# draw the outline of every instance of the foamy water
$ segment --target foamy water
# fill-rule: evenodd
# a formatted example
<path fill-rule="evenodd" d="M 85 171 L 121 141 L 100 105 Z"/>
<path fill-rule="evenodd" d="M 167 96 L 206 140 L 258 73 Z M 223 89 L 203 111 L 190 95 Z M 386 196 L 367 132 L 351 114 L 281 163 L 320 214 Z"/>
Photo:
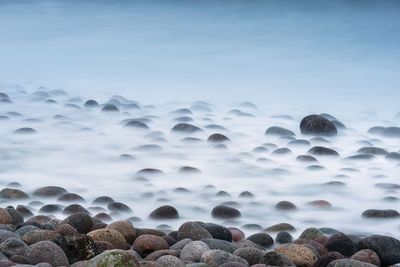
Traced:
<path fill-rule="evenodd" d="M 88 99 L 70 96 L 56 96 L 43 87 L 40 91 L 50 93 L 48 97 L 37 97 L 33 91 L 24 92 L 13 88 L 2 88 L 0 91 L 7 93 L 13 103 L 0 103 L 0 114 L 10 119 L 0 121 L 1 183 L 3 189 L 10 182 L 19 182 L 23 191 L 31 193 L 37 188 L 50 185 L 57 185 L 80 195 L 86 200 L 82 205 L 86 208 L 93 207 L 92 200 L 99 196 L 106 195 L 131 207 L 132 213 L 112 214 L 113 219 L 124 219 L 134 216 L 142 220 L 133 222 L 136 227 L 156 227 L 165 223 L 175 230 L 183 221 L 198 220 L 240 227 L 246 224 L 257 224 L 263 228 L 282 222 L 292 223 L 299 231 L 311 226 L 335 228 L 348 233 L 366 233 L 387 234 L 400 238 L 400 219 L 384 219 L 378 220 L 362 218 L 361 213 L 367 209 L 398 209 L 400 202 L 382 200 L 388 196 L 400 197 L 399 190 L 387 190 L 377 187 L 376 183 L 399 183 L 399 163 L 378 156 L 366 161 L 352 161 L 343 159 L 357 154 L 357 150 L 367 145 L 358 142 L 367 141 L 390 152 L 400 152 L 400 140 L 367 134 L 369 128 L 375 126 L 396 126 L 399 122 L 394 113 L 386 113 L 342 110 L 332 114 L 348 127 L 339 131 L 338 136 L 327 138 L 329 144 L 312 141 L 312 136 L 301 135 L 299 127 L 300 120 L 311 112 L 319 112 L 308 107 L 288 108 L 286 113 L 240 106 L 239 102 L 228 105 L 208 103 L 194 103 L 210 111 L 196 109 L 191 102 L 171 102 L 160 104 L 131 102 L 118 96 L 113 98 L 120 112 L 103 112 L 100 108 L 86 108 L 83 103 Z M 319 162 L 326 169 L 314 171 L 305 168 L 315 164 L 296 161 L 298 155 L 306 154 L 313 145 L 320 145 L 335 149 L 341 156 L 337 158 L 316 156 Z M 292 130 L 298 139 L 311 140 L 311 145 L 301 146 L 288 146 L 290 140 L 263 134 L 271 126 L 280 126 Z M 226 202 L 239 210 L 243 216 L 235 220 L 223 221 L 211 217 L 211 208 Z M 180 219 L 163 221 L 148 219 L 150 212 L 158 207 L 167 204 L 176 207 L 180 215 Z M 189 123 L 203 129 L 200 133 L 186 134 L 172 132 L 171 128 L 178 123 L 175 119 L 186 115 L 194 120 Z M 222 133 L 232 141 L 225 144 L 227 149 L 219 149 L 205 140 L 213 133 Z M 148 130 L 124 127 L 123 119 L 146 118 L 145 123 L 149 126 Z M 275 209 L 275 204 L 282 200 L 290 201 L 297 206 L 297 211 L 283 212 Z M 311 201 L 323 199 L 332 203 L 332 208 L 317 208 L 306 204 Z M 178 172 L 181 166 L 191 166 L 199 169 L 201 173 L 191 174 Z M 30 127 L 36 130 L 35 134 L 14 134 L 15 129 Z M 137 173 L 144 168 L 154 168 L 160 170 L 162 174 L 153 175 Z M 275 149 L 289 147 L 291 154 L 277 156 L 272 153 Z M 138 103 L 141 109 L 124 109 L 123 103 Z M 238 116 L 231 113 L 231 109 L 238 109 L 254 116 Z M 240 198 L 239 193 L 250 190 L 255 198 Z M 159 146 L 155 150 L 145 151 L 139 147 L 150 144 Z M 181 141 L 186 137 L 198 137 L 200 142 L 190 143 Z M 28 204 L 34 197 L 28 200 L 4 203 L 4 205 Z M 227 130 L 208 129 L 204 127 L 211 124 L 222 126 Z M 44 199 L 45 204 L 67 205 L 52 199 Z M 184 108 L 190 109 L 192 114 L 180 114 L 175 111 Z M 131 154 L 134 158 L 130 160 L 119 159 L 121 154 Z M 340 181 L 344 185 L 334 186 L 324 184 L 333 181 Z M 220 190 L 226 191 L 229 196 L 216 196 Z M 265 147 L 268 151 L 253 151 L 257 147 Z M 175 188 L 185 188 L 190 192 L 177 192 Z M 244 228 L 247 233 L 258 231 Z M 64 105 L 73 103 L 76 107 L 69 107 Z M 50 98 L 57 103 L 45 102 Z M 60 219 L 66 215 L 56 214 Z M 38 207 L 32 209 L 37 213 Z"/>

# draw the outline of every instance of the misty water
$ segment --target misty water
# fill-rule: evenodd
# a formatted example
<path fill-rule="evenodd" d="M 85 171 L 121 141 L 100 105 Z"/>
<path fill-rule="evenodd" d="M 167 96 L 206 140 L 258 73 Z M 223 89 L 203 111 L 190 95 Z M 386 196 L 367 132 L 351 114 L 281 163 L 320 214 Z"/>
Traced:
<path fill-rule="evenodd" d="M 367 219 L 360 215 L 367 209 L 399 209 L 399 162 L 378 154 L 367 160 L 349 160 L 361 147 L 376 146 L 391 152 L 400 152 L 400 139 L 368 133 L 372 126 L 399 126 L 398 101 L 400 94 L 400 4 L 396 1 L 114 1 L 0 1 L 0 90 L 9 96 L 1 101 L 0 179 L 3 189 L 11 182 L 21 183 L 20 189 L 30 194 L 39 187 L 51 185 L 61 186 L 85 198 L 81 204 L 94 215 L 98 212 L 90 202 L 98 196 L 106 195 L 128 205 L 133 211 L 126 213 L 110 213 L 114 220 L 131 218 L 137 227 L 157 227 L 165 223 L 172 229 L 189 220 L 217 222 L 227 226 L 241 227 L 248 234 L 278 223 L 291 223 L 300 231 L 310 226 L 335 228 L 348 233 L 368 234 L 375 233 L 400 237 L 400 219 Z M 313 113 L 330 113 L 346 126 L 336 137 L 328 137 L 325 142 L 300 133 L 299 125 L 302 118 Z M 311 146 L 320 145 L 335 149 L 340 157 L 316 156 L 318 163 L 307 163 L 296 161 L 297 155 L 307 155 Z M 223 203 L 236 208 L 242 213 L 239 219 L 223 221 L 211 217 L 212 208 Z M 162 205 L 173 205 L 181 217 L 175 220 L 153 220 L 148 218 L 151 211 Z M 308 140 L 310 144 L 292 145 L 290 138 L 264 135 L 270 126 L 281 126 L 296 133 L 295 138 Z M 171 130 L 184 117 L 190 117 L 188 123 L 203 129 L 195 133 L 176 133 Z M 95 99 L 101 105 L 113 103 L 119 112 L 102 112 L 102 106 L 90 108 L 83 104 L 89 99 Z M 214 133 L 224 134 L 231 140 L 220 147 L 206 141 Z M 293 211 L 279 211 L 274 206 L 280 201 L 290 201 L 298 207 Z M 124 126 L 130 118 L 146 123 L 149 129 Z M 332 207 L 318 207 L 307 204 L 315 200 L 327 200 Z M 35 133 L 19 134 L 14 131 L 24 127 L 34 128 Z M 198 174 L 179 171 L 183 166 L 198 168 Z M 7 202 L 3 205 L 29 204 L 33 199 Z M 277 155 L 272 151 L 287 147 L 291 153 Z M 161 173 L 151 174 L 140 171 L 147 168 L 156 169 Z M 44 199 L 45 203 L 67 205 L 54 199 Z M 239 197 L 242 191 L 250 191 L 255 197 Z M 321 169 L 311 169 L 309 165 L 321 165 Z M 40 207 L 31 207 L 36 215 Z M 66 217 L 60 212 L 57 217 Z"/>

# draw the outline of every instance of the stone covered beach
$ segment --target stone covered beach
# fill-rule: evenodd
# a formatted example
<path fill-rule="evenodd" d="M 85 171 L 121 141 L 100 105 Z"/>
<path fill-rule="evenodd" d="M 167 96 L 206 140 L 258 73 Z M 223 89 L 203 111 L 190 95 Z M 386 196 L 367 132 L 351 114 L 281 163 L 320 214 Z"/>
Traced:
<path fill-rule="evenodd" d="M 0 266 L 232 266 L 393 266 L 400 263 L 400 217 L 399 210 L 400 184 L 398 176 L 400 165 L 400 141 L 399 114 L 383 115 L 370 111 L 348 114 L 342 111 L 337 114 L 317 112 L 313 110 L 265 111 L 250 102 L 244 102 L 231 106 L 219 106 L 203 101 L 190 102 L 142 103 L 119 96 L 112 96 L 105 101 L 68 95 L 66 91 L 41 88 L 31 93 L 20 87 L 2 89 L 0 95 L 1 168 L 0 177 Z"/>

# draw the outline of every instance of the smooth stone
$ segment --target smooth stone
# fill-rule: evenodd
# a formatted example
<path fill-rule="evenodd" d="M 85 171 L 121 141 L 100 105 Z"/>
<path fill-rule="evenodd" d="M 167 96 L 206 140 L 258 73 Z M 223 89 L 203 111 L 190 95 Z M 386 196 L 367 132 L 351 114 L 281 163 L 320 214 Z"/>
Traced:
<path fill-rule="evenodd" d="M 212 235 L 203 227 L 198 223 L 194 222 L 186 222 L 180 226 L 178 230 L 177 236 L 178 240 L 183 240 L 181 239 L 189 238 L 194 241 L 200 240 L 204 238 L 212 238 Z"/>
<path fill-rule="evenodd" d="M 274 251 L 279 253 L 285 256 L 291 260 L 296 266 L 304 266 L 311 267 L 318 259 L 318 258 L 311 249 L 303 245 L 291 244 L 283 244 L 274 249 Z"/>
<path fill-rule="evenodd" d="M 358 250 L 367 249 L 371 249 L 377 253 L 381 262 L 382 266 L 387 266 L 395 264 L 400 262 L 400 241 L 392 237 L 379 235 L 372 235 L 374 236 L 367 237 L 361 240 L 358 244 Z"/>
<path fill-rule="evenodd" d="M 15 234 L 17 234 L 22 238 L 26 233 L 37 230 L 39 230 L 41 229 L 33 225 L 26 225 L 24 226 L 23 226 L 19 228 L 15 231 Z"/>
<path fill-rule="evenodd" d="M 33 192 L 34 197 L 35 196 L 42 197 L 53 197 L 58 196 L 62 194 L 67 192 L 64 188 L 55 186 L 47 186 L 38 189 Z"/>
<path fill-rule="evenodd" d="M 330 236 L 327 242 L 326 248 L 330 251 L 334 251 L 338 252 L 347 257 L 349 257 L 355 253 L 356 249 L 355 245 L 351 239 L 345 234 L 341 232 L 337 232 Z"/>
<path fill-rule="evenodd" d="M 209 250 L 205 252 L 202 254 L 200 261 L 207 264 L 207 265 L 214 266 L 218 266 L 228 262 L 237 262 L 241 263 L 248 264 L 247 261 L 237 256 L 222 250 Z"/>
<path fill-rule="evenodd" d="M 115 249 L 111 250 L 107 250 L 86 262 L 82 265 L 76 267 L 82 267 L 87 266 L 92 267 L 120 267 L 118 266 L 125 267 L 140 267 L 138 260 L 132 252 L 119 249 Z"/>
<path fill-rule="evenodd" d="M 230 141 L 230 139 L 224 135 L 219 133 L 216 133 L 211 135 L 207 138 L 207 142 L 212 143 L 218 143 Z"/>
<path fill-rule="evenodd" d="M 161 237 L 149 234 L 144 234 L 136 238 L 131 249 L 133 249 L 137 252 L 138 252 L 140 256 L 145 257 L 155 251 L 169 249 L 170 247 L 167 242 L 163 239 Z"/>
<path fill-rule="evenodd" d="M 262 250 L 259 249 L 254 247 L 243 247 L 245 248 L 240 248 L 235 250 L 233 254 L 234 255 L 242 258 L 246 260 L 250 266 L 251 265 L 256 264 L 261 262 L 261 258 L 264 258 Z"/>
<path fill-rule="evenodd" d="M 364 250 L 359 250 L 359 251 L 352 255 L 350 259 L 358 260 L 364 262 L 378 266 L 381 266 L 380 260 L 378 255 L 373 250 L 369 249 L 362 249 Z"/>
<path fill-rule="evenodd" d="M 158 208 L 151 212 L 151 213 L 149 216 L 150 218 L 155 219 L 161 220 L 162 219 L 174 219 L 179 218 L 179 214 L 177 210 L 173 207 L 169 205 L 165 205 Z"/>
<path fill-rule="evenodd" d="M 323 156 L 339 156 L 339 153 L 332 149 L 326 147 L 318 146 L 313 146 L 308 152 L 309 154 Z"/>
<path fill-rule="evenodd" d="M 257 233 L 248 237 L 247 240 L 249 240 L 263 247 L 267 248 L 271 247 L 274 243 L 274 241 L 272 237 L 269 234 L 265 233 Z"/>
<path fill-rule="evenodd" d="M 338 252 L 328 252 L 328 253 L 320 257 L 317 262 L 314 263 L 313 267 L 325 267 L 331 262 L 340 259 L 344 259 L 344 256 Z"/>
<path fill-rule="evenodd" d="M 327 266 L 328 267 L 376 267 L 376 265 L 371 264 L 356 260 L 350 259 L 338 259 L 340 260 L 335 260 L 330 262 Z"/>
<path fill-rule="evenodd" d="M 56 230 L 55 231 L 61 235 L 63 236 L 68 235 L 75 235 L 79 234 L 77 230 L 72 226 L 69 224 L 63 224 L 59 226 L 58 226 Z"/>
<path fill-rule="evenodd" d="M 225 240 L 222 240 L 210 238 L 206 238 L 199 240 L 203 242 L 211 249 L 216 249 L 225 251 L 231 253 L 233 253 L 235 249 L 235 247 L 232 242 L 229 242 Z"/>
<path fill-rule="evenodd" d="M 263 254 L 259 262 L 259 263 L 264 264 L 265 264 L 268 266 L 282 266 L 295 267 L 296 265 L 287 257 L 275 251 L 270 251 Z"/>
<path fill-rule="evenodd" d="M 51 240 L 62 249 L 65 253 L 68 259 L 70 264 L 72 264 L 78 261 L 84 260 L 88 260 L 99 254 L 97 247 L 94 241 L 89 236 L 82 234 L 72 235 L 62 236 Z"/>
<path fill-rule="evenodd" d="M 31 231 L 22 236 L 22 240 L 29 245 L 37 243 L 37 242 L 51 240 L 51 239 L 60 237 L 60 233 L 59 235 L 57 232 L 50 230 L 34 230 L 36 231 Z"/>
<path fill-rule="evenodd" d="M 221 205 L 214 207 L 211 213 L 211 214 L 214 218 L 225 219 L 237 218 L 241 216 L 241 215 L 240 211 L 234 208 L 222 205 Z"/>
<path fill-rule="evenodd" d="M 312 228 L 308 228 L 303 231 L 300 236 L 299 239 L 313 240 L 319 237 L 324 235 L 322 231 L 314 227 L 310 227 Z"/>
<path fill-rule="evenodd" d="M 16 255 L 20 255 L 25 256 L 23 255 L 28 255 L 29 252 L 28 247 L 20 238 L 10 237 L 2 242 L 0 245 L 0 251 L 5 255 L 8 257 L 11 257 Z"/>
<path fill-rule="evenodd" d="M 275 209 L 285 211 L 295 210 L 297 209 L 296 205 L 295 205 L 292 203 L 288 201 L 282 201 L 278 202 L 275 206 Z"/>
<path fill-rule="evenodd" d="M 170 130 L 174 132 L 191 133 L 200 132 L 202 131 L 199 127 L 186 123 L 178 123 Z"/>
<path fill-rule="evenodd" d="M 131 212 L 132 210 L 126 205 L 120 202 L 112 202 L 108 204 L 107 207 L 110 211 L 125 212 Z"/>
<path fill-rule="evenodd" d="M 132 244 L 134 241 L 136 237 L 136 230 L 131 222 L 127 221 L 114 221 L 106 227 L 106 228 L 115 230 L 121 233 L 124 237 L 126 241 L 130 244 Z"/>
<path fill-rule="evenodd" d="M 337 135 L 337 128 L 332 122 L 325 118 L 321 116 L 317 115 L 310 115 L 305 117 L 304 117 L 300 123 L 300 129 L 302 134 L 314 135 L 327 136 L 333 136 Z"/>
<path fill-rule="evenodd" d="M 199 262 L 204 252 L 210 249 L 207 244 L 201 241 L 192 241 L 184 246 L 182 249 L 180 256 L 181 260 L 191 262 Z"/>
<path fill-rule="evenodd" d="M 165 255 L 159 258 L 158 258 L 156 262 L 163 266 L 170 266 L 179 267 L 183 267 L 186 265 L 180 259 L 174 256 L 170 255 Z"/>
<path fill-rule="evenodd" d="M 281 231 L 280 233 L 279 231 L 275 239 L 275 242 L 281 244 L 286 244 L 294 242 L 293 241 L 293 237 L 290 235 L 291 234 L 285 231 Z"/>
<path fill-rule="evenodd" d="M 0 224 L 11 224 L 12 222 L 12 218 L 8 211 L 6 209 L 0 208 Z"/>
<path fill-rule="evenodd" d="M 16 189 L 5 188 L 0 191 L 0 198 L 2 199 L 13 200 L 28 199 L 29 197 L 26 193 L 20 190 Z"/>
<path fill-rule="evenodd" d="M 90 237 L 95 241 L 106 241 L 112 244 L 115 248 L 120 249 L 126 249 L 127 245 L 127 243 L 123 235 L 119 232 L 115 230 L 107 228 L 108 229 L 106 229 L 102 228 L 104 229 L 99 229 L 92 231 L 86 234 Z"/>
<path fill-rule="evenodd" d="M 231 242 L 232 240 L 232 234 L 230 230 L 229 230 L 225 227 L 221 225 L 213 223 L 200 223 L 200 225 L 210 233 L 214 239 L 226 240 L 227 241 Z"/>
<path fill-rule="evenodd" d="M 271 126 L 273 127 L 269 127 L 265 132 L 265 135 L 269 135 L 286 136 L 295 136 L 295 133 L 289 130 L 282 127 L 275 126 Z"/>
<path fill-rule="evenodd" d="M 57 199 L 58 201 L 67 202 L 83 202 L 84 200 L 80 195 L 73 193 L 67 193 L 60 195 Z"/>
<path fill-rule="evenodd" d="M 86 213 L 79 212 L 71 215 L 66 218 L 62 221 L 62 224 L 68 224 L 72 226 L 80 233 L 85 234 L 91 231 L 94 225 L 93 221 L 90 216 Z"/>
<path fill-rule="evenodd" d="M 400 213 L 398 211 L 391 209 L 384 210 L 372 209 L 368 209 L 362 213 L 362 216 L 366 218 L 395 218 L 400 217 Z"/>
<path fill-rule="evenodd" d="M 54 266 L 69 266 L 68 258 L 62 249 L 54 243 L 49 241 L 40 241 L 30 246 L 29 260 L 31 264 L 36 264 L 44 262 L 48 263 Z"/>

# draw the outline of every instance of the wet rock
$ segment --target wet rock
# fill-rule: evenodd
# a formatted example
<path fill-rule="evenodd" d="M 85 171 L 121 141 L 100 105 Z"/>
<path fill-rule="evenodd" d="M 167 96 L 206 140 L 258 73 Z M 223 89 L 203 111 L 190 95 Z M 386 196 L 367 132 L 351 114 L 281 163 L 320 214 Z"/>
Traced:
<path fill-rule="evenodd" d="M 110 211 L 125 212 L 131 212 L 132 210 L 126 205 L 120 202 L 112 202 L 108 204 L 107 207 Z"/>
<path fill-rule="evenodd" d="M 200 225 L 208 231 L 212 236 L 215 239 L 225 240 L 231 242 L 232 240 L 232 233 L 226 228 L 224 226 L 212 223 L 201 223 Z"/>
<path fill-rule="evenodd" d="M 91 100 L 87 100 L 84 104 L 85 107 L 90 108 L 99 106 L 98 102 L 94 100 L 90 99 Z"/>
<path fill-rule="evenodd" d="M 158 250 L 153 252 L 147 256 L 144 260 L 147 261 L 155 261 L 159 258 L 166 255 L 170 255 L 172 256 L 179 257 L 180 253 L 181 252 L 176 250 L 170 249 L 166 249 L 162 250 Z"/>
<path fill-rule="evenodd" d="M 132 120 L 128 122 L 125 125 L 125 127 L 129 127 L 143 129 L 150 129 L 149 126 L 142 122 L 137 120 Z"/>
<path fill-rule="evenodd" d="M 392 237 L 379 235 L 374 235 L 363 239 L 358 243 L 358 247 L 360 250 L 365 249 L 370 249 L 374 251 L 378 254 L 382 266 L 387 266 L 395 264 L 400 262 L 400 241 Z"/>
<path fill-rule="evenodd" d="M 203 242 L 199 241 L 193 241 L 184 246 L 181 252 L 180 256 L 181 260 L 190 262 L 199 262 L 201 257 L 205 251 L 210 250 L 209 246 Z"/>
<path fill-rule="evenodd" d="M 50 240 L 54 238 L 60 237 L 60 234 L 56 233 L 55 231 L 47 230 L 34 230 L 36 231 L 31 231 L 27 233 L 22 237 L 23 241 L 29 245 L 42 241 L 45 241 Z"/>
<path fill-rule="evenodd" d="M 17 255 L 27 255 L 29 251 L 28 250 L 28 246 L 19 238 L 11 237 L 3 241 L 0 245 L 0 250 L 5 256 L 10 257 Z"/>
<path fill-rule="evenodd" d="M 69 216 L 62 221 L 62 224 L 68 224 L 72 226 L 80 233 L 85 234 L 92 230 L 93 226 L 93 221 L 89 215 L 85 213 L 76 213 Z"/>
<path fill-rule="evenodd" d="M 368 146 L 370 147 L 365 147 L 361 148 L 356 152 L 359 153 L 366 154 L 379 155 L 387 155 L 388 153 L 385 149 L 377 147 L 372 147 Z"/>
<path fill-rule="evenodd" d="M 314 251 L 315 254 L 321 256 L 327 254 L 328 252 L 327 248 L 323 245 L 313 240 L 299 239 L 296 240 L 292 243 L 306 246 Z"/>
<path fill-rule="evenodd" d="M 257 233 L 248 237 L 247 240 L 249 240 L 263 247 L 267 248 L 271 247 L 274 243 L 274 241 L 272 237 L 266 233 Z"/>
<path fill-rule="evenodd" d="M 310 227 L 312 228 L 308 228 L 303 231 L 299 238 L 300 239 L 313 240 L 319 237 L 324 235 L 322 231 L 314 227 Z"/>
<path fill-rule="evenodd" d="M 356 248 L 352 240 L 345 234 L 341 232 L 336 232 L 338 233 L 334 233 L 328 240 L 326 246 L 329 251 L 335 251 L 340 253 L 343 255 L 348 257 L 352 255 L 356 252 Z"/>
<path fill-rule="evenodd" d="M 162 206 L 154 210 L 149 216 L 150 218 L 155 219 L 174 219 L 179 218 L 179 215 L 177 210 L 173 207 L 169 205 L 164 205 L 166 206 Z"/>
<path fill-rule="evenodd" d="M 31 264 L 36 264 L 44 262 L 51 264 L 53 266 L 69 266 L 68 258 L 67 257 L 62 249 L 54 243 L 49 241 L 40 241 L 30 246 L 29 260 Z"/>
<path fill-rule="evenodd" d="M 20 212 L 16 210 L 13 207 L 9 207 L 5 209 L 9 214 L 10 215 L 12 220 L 11 224 L 15 226 L 23 225 L 24 219 Z M 1 220 L 1 216 L 0 214 L 0 218 Z"/>
<path fill-rule="evenodd" d="M 328 252 L 328 253 L 320 257 L 317 262 L 314 263 L 313 267 L 325 267 L 331 262 L 340 259 L 344 259 L 344 256 L 338 252 Z"/>
<path fill-rule="evenodd" d="M 219 143 L 223 142 L 230 141 L 230 139 L 224 135 L 222 134 L 216 133 L 211 135 L 207 138 L 207 142 L 212 143 Z"/>
<path fill-rule="evenodd" d="M 357 252 L 353 255 L 352 255 L 350 259 L 356 260 L 364 262 L 378 266 L 381 266 L 380 262 L 379 257 L 373 250 L 369 249 L 364 249 Z"/>
<path fill-rule="evenodd" d="M 300 155 L 296 157 L 296 160 L 302 162 L 318 162 L 318 160 L 312 156 L 308 155 Z"/>
<path fill-rule="evenodd" d="M 127 245 L 127 243 L 123 235 L 119 232 L 115 230 L 107 228 L 108 229 L 106 229 L 102 228 L 104 229 L 99 229 L 92 231 L 86 234 L 90 237 L 95 241 L 106 241 L 112 244 L 115 248 L 120 249 L 126 249 Z"/>
<path fill-rule="evenodd" d="M 22 199 L 26 199 L 30 197 L 24 192 L 20 190 L 16 189 L 4 188 L 4 189 L 0 191 L 0 199 L 17 200 Z"/>
<path fill-rule="evenodd" d="M 205 263 L 210 266 L 217 266 L 230 262 L 237 262 L 245 264 L 248 264 L 247 261 L 239 257 L 225 251 L 219 250 L 209 250 L 205 252 L 202 254 L 200 261 Z"/>
<path fill-rule="evenodd" d="M 97 246 L 93 240 L 89 236 L 82 234 L 74 235 L 62 236 L 51 240 L 62 249 L 65 253 L 67 257 L 70 264 L 74 263 L 81 260 L 88 260 L 92 258 L 98 254 Z"/>
<path fill-rule="evenodd" d="M 270 127 L 266 130 L 265 135 L 269 135 L 286 136 L 295 136 L 295 133 L 287 129 L 281 127 L 273 126 L 271 127 Z"/>
<path fill-rule="evenodd" d="M 198 223 L 194 222 L 186 222 L 180 226 L 178 230 L 177 236 L 178 240 L 183 240 L 181 239 L 189 238 L 194 241 L 200 240 L 204 238 L 212 238 L 212 235 L 204 228 Z"/>
<path fill-rule="evenodd" d="M 47 204 L 45 205 L 39 209 L 39 213 L 43 214 L 44 213 L 55 213 L 60 212 L 62 211 L 62 207 L 61 205 L 53 204 Z"/>
<path fill-rule="evenodd" d="M 372 209 L 368 209 L 362 213 L 362 216 L 366 218 L 395 218 L 400 217 L 400 213 L 398 211 L 391 209 L 384 210 Z"/>
<path fill-rule="evenodd" d="M 269 266 L 288 266 L 295 267 L 296 265 L 287 257 L 275 251 L 270 251 L 268 252 L 263 254 L 259 262 L 259 263 L 268 265 Z"/>
<path fill-rule="evenodd" d="M 312 201 L 306 204 L 308 205 L 316 207 L 325 208 L 329 208 L 333 206 L 327 201 L 325 200 L 316 200 Z"/>
<path fill-rule="evenodd" d="M 202 172 L 197 168 L 188 166 L 184 166 L 180 168 L 179 168 L 178 172 L 181 173 L 189 173 L 191 174 L 198 173 Z"/>
<path fill-rule="evenodd" d="M 119 110 L 116 106 L 111 104 L 106 104 L 108 105 L 103 106 L 101 110 L 101 111 L 106 112 L 119 112 Z"/>
<path fill-rule="evenodd" d="M 4 242 L 6 239 L 11 238 L 21 238 L 16 233 L 6 230 L 0 229 L 0 243 Z"/>
<path fill-rule="evenodd" d="M 87 210 L 82 206 L 78 204 L 71 204 L 64 208 L 63 213 L 69 215 L 77 213 L 85 213 L 89 214 L 89 211 Z"/>
<path fill-rule="evenodd" d="M 290 244 L 283 244 L 273 250 L 285 256 L 291 260 L 296 266 L 304 266 L 311 267 L 318 259 L 318 258 L 311 249 L 307 247 L 302 245 Z"/>
<path fill-rule="evenodd" d="M 339 156 L 339 153 L 332 149 L 320 146 L 313 146 L 308 152 L 309 154 L 323 156 Z"/>
<path fill-rule="evenodd" d="M 9 260 L 5 259 L 2 260 L 0 260 L 0 266 L 3 267 L 15 266 L 17 264 Z"/>
<path fill-rule="evenodd" d="M 263 258 L 264 257 L 262 252 L 263 251 L 259 249 L 254 247 L 246 247 L 244 248 L 240 248 L 234 251 L 233 255 L 240 257 L 246 260 L 250 266 L 251 265 L 256 264 L 261 262 L 261 258 Z"/>
<path fill-rule="evenodd" d="M 185 246 L 191 242 L 193 241 L 189 238 L 184 238 L 186 239 L 183 239 L 175 243 L 174 245 L 170 246 L 170 249 L 177 250 L 182 250 Z M 168 236 L 169 236 L 174 239 L 176 240 L 176 236 L 171 235 L 171 231 Z M 175 232 L 177 233 L 176 230 Z"/>
<path fill-rule="evenodd" d="M 0 224 L 11 224 L 12 222 L 12 218 L 9 213 L 8 213 L 6 209 L 0 208 Z"/>
<path fill-rule="evenodd" d="M 38 227 L 43 229 L 48 222 L 51 221 L 51 217 L 43 215 L 36 215 L 25 222 L 24 225 L 34 225 Z"/>
<path fill-rule="evenodd" d="M 115 201 L 110 197 L 106 196 L 100 196 L 102 197 L 97 197 L 97 198 L 93 200 L 92 204 L 109 204 Z"/>
<path fill-rule="evenodd" d="M 148 234 L 144 234 L 136 238 L 132 247 L 135 251 L 139 253 L 142 257 L 146 257 L 147 256 L 155 251 L 167 249 L 169 249 L 169 245 L 168 244 L 165 240 L 158 236 Z"/>
<path fill-rule="evenodd" d="M 174 256 L 170 255 L 166 255 L 159 258 L 155 261 L 163 266 L 169 266 L 184 267 L 184 263 L 178 258 Z"/>
<path fill-rule="evenodd" d="M 225 251 L 231 253 L 235 250 L 235 248 L 232 242 L 228 242 L 228 241 L 210 238 L 205 238 L 200 240 L 205 243 L 211 249 L 216 249 Z"/>
<path fill-rule="evenodd" d="M 275 243 L 276 242 L 280 244 L 285 244 L 292 243 L 293 239 L 294 238 L 290 235 L 291 234 L 285 231 L 282 231 L 278 233 L 275 239 Z"/>
<path fill-rule="evenodd" d="M 140 265 L 138 261 L 135 256 L 131 252 L 122 250 L 120 249 L 115 249 L 111 250 L 107 250 L 91 259 L 85 263 L 82 267 L 84 266 L 109 267 L 139 267 Z M 77 266 L 80 267 L 82 266 Z"/>
<path fill-rule="evenodd" d="M 23 226 L 16 230 L 15 233 L 16 234 L 21 237 L 27 233 L 32 231 L 39 230 L 40 230 L 39 228 L 33 225 L 25 225 L 27 226 Z"/>
<path fill-rule="evenodd" d="M 132 244 L 134 241 L 136 237 L 136 231 L 134 227 L 131 222 L 127 221 L 115 221 L 107 226 L 106 228 L 112 229 L 117 231 L 121 233 L 124 237 L 126 241 L 130 244 Z"/>
<path fill-rule="evenodd" d="M 245 237 L 245 235 L 243 231 L 239 229 L 234 227 L 231 227 L 227 229 L 231 232 L 232 236 L 232 240 L 235 242 L 238 242 L 244 239 Z"/>
<path fill-rule="evenodd" d="M 211 213 L 212 216 L 216 218 L 224 219 L 237 218 L 241 216 L 241 215 L 240 211 L 234 208 L 222 205 L 221 205 L 214 207 Z"/>
<path fill-rule="evenodd" d="M 67 192 L 64 188 L 55 186 L 47 186 L 38 189 L 33 192 L 34 197 L 35 196 L 42 197 L 53 197 L 58 196 L 62 194 Z"/>
<path fill-rule="evenodd" d="M 376 267 L 376 265 L 369 264 L 361 261 L 350 259 L 338 259 L 340 260 L 335 260 L 330 262 L 327 266 L 330 267 Z"/>
<path fill-rule="evenodd" d="M 38 132 L 34 129 L 29 127 L 24 127 L 22 128 L 16 129 L 13 133 L 22 135 L 35 134 Z"/>
<path fill-rule="evenodd" d="M 186 123 L 178 123 L 170 130 L 174 132 L 191 133 L 203 131 L 200 128 L 190 124 Z"/>
<path fill-rule="evenodd" d="M 80 195 L 73 193 L 67 193 L 60 195 L 57 199 L 58 201 L 67 202 L 83 202 L 84 200 Z"/>
<path fill-rule="evenodd" d="M 325 118 L 321 116 L 317 115 L 309 115 L 302 119 L 302 120 L 300 124 L 300 129 L 302 134 L 316 135 L 327 136 L 333 136 L 337 135 L 337 128 L 332 122 Z"/>
<path fill-rule="evenodd" d="M 290 154 L 292 153 L 290 149 L 286 148 L 279 148 L 275 150 L 270 154 L 275 155 L 283 155 Z"/>
<path fill-rule="evenodd" d="M 254 194 L 248 191 L 244 191 L 240 193 L 239 196 L 241 198 L 254 198 Z"/>
<path fill-rule="evenodd" d="M 297 208 L 294 204 L 288 201 L 282 201 L 278 202 L 275 206 L 275 209 L 287 211 L 292 210 L 296 210 Z"/>
<path fill-rule="evenodd" d="M 78 233 L 78 231 L 72 226 L 68 224 L 62 224 L 55 230 L 56 232 L 63 236 L 68 235 L 77 235 Z"/>
<path fill-rule="evenodd" d="M 280 223 L 271 226 L 265 229 L 264 231 L 271 232 L 288 231 L 294 231 L 296 230 L 294 226 L 288 223 Z"/>

